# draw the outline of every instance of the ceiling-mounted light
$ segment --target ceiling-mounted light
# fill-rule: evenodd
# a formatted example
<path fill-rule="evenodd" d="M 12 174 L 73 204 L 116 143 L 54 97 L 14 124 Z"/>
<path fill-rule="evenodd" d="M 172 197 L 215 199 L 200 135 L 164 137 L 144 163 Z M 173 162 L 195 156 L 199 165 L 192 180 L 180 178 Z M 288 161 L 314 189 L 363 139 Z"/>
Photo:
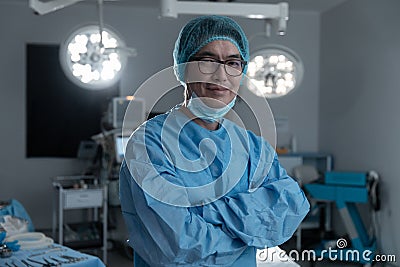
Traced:
<path fill-rule="evenodd" d="M 69 79 L 79 86 L 90 89 L 101 89 L 109 87 L 116 83 L 119 79 L 123 69 L 126 64 L 128 56 L 136 56 L 136 51 L 134 48 L 126 47 L 122 39 L 111 29 L 103 26 L 103 0 L 97 0 L 99 24 L 85 26 L 78 29 L 68 36 L 66 40 L 61 44 L 59 56 L 62 68 Z M 36 11 L 39 15 L 47 14 L 85 0 L 48 0 L 44 2 L 41 0 L 29 0 L 30 7 Z"/>
<path fill-rule="evenodd" d="M 108 28 L 103 28 L 101 37 L 98 25 L 88 25 L 73 32 L 60 47 L 60 62 L 68 78 L 78 85 L 90 89 L 99 89 L 106 88 L 116 83 L 120 77 L 121 72 L 127 61 L 127 54 L 117 48 L 126 46 L 121 38 L 113 31 Z"/>
<path fill-rule="evenodd" d="M 287 22 L 289 18 L 289 6 L 287 2 L 282 2 L 274 4 L 262 3 L 242 3 L 226 1 L 217 1 L 213 2 L 207 1 L 189 1 L 167 0 L 161 0 L 161 17 L 168 17 L 177 18 L 179 14 L 192 14 L 215 15 L 220 15 L 246 17 L 253 19 L 267 19 L 277 22 L 277 31 L 279 35 L 284 35 L 286 30 Z"/>
<path fill-rule="evenodd" d="M 258 96 L 269 98 L 276 98 L 286 95 L 294 90 L 301 82 L 303 74 L 303 65 L 301 59 L 291 50 L 282 46 L 268 46 L 259 50 L 258 50 L 251 54 L 251 59 L 248 65 L 247 75 L 249 79 L 247 83 L 248 89 Z"/>

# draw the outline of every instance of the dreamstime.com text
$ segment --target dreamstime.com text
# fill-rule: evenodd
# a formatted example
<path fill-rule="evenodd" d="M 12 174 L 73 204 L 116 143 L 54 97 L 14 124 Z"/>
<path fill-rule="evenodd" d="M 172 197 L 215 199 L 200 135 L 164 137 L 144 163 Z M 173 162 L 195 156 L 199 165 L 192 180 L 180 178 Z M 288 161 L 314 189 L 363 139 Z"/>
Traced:
<path fill-rule="evenodd" d="M 344 243 L 344 239 L 339 239 L 337 243 L 337 247 L 333 248 L 329 248 L 322 250 L 318 253 L 314 250 L 304 250 L 300 252 L 296 250 L 292 250 L 288 252 L 282 250 L 278 251 L 274 250 L 275 251 L 268 252 L 268 248 L 258 251 L 257 258 L 260 261 L 278 262 L 297 261 L 321 261 L 324 259 L 328 259 L 332 261 L 340 261 L 363 262 L 396 262 L 396 255 L 375 254 L 370 250 L 359 251 L 355 249 L 345 249 Z"/>

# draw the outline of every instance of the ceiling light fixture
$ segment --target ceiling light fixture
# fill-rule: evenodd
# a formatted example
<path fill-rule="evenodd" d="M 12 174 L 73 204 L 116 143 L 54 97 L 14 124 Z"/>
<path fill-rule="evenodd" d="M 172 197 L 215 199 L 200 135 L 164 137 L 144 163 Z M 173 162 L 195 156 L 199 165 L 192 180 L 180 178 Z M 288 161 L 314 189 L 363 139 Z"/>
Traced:
<path fill-rule="evenodd" d="M 225 2 L 220 1 L 215 2 L 203 1 L 188 1 L 166 0 L 161 0 L 161 17 L 177 18 L 179 14 L 191 14 L 214 15 L 236 16 L 254 19 L 266 19 L 276 21 L 277 33 L 280 35 L 284 35 L 286 30 L 287 22 L 289 18 L 288 11 L 289 8 L 288 3 L 284 2 L 273 4 L 261 3 L 263 4 L 249 3 Z"/>
<path fill-rule="evenodd" d="M 103 89 L 108 88 L 116 83 L 120 78 L 123 70 L 127 62 L 127 56 L 136 56 L 136 51 L 134 48 L 126 47 L 124 42 L 115 31 L 103 26 L 103 0 L 97 0 L 99 24 L 89 25 L 84 26 L 72 32 L 60 46 L 59 56 L 61 65 L 65 73 L 70 80 L 79 86 L 89 89 Z M 37 0 L 30 0 L 30 7 L 40 15 L 46 14 L 74 4 L 84 0 L 56 0 L 44 2 Z"/>
<path fill-rule="evenodd" d="M 83 0 L 60 0 L 46 1 L 44 2 L 40 0 L 29 0 L 29 6 L 34 10 L 36 14 L 41 15 L 42 15 L 56 11 L 72 5 L 82 1 L 85 1 Z"/>
<path fill-rule="evenodd" d="M 89 25 L 80 28 L 72 33 L 62 44 L 60 48 L 60 61 L 64 71 L 69 79 L 79 86 L 89 89 L 101 89 L 109 87 L 116 83 L 121 76 L 121 72 L 127 61 L 127 56 L 122 53 L 117 48 L 121 46 L 125 46 L 124 42 L 120 39 L 116 33 L 108 28 L 103 28 L 101 37 L 98 25 Z"/>
<path fill-rule="evenodd" d="M 298 55 L 288 48 L 281 46 L 275 45 L 273 46 L 268 46 L 251 53 L 251 59 L 248 65 L 247 75 L 249 78 L 247 84 L 248 89 L 259 97 L 274 98 L 283 96 L 295 90 L 300 84 L 302 80 L 304 70 L 302 61 Z"/>

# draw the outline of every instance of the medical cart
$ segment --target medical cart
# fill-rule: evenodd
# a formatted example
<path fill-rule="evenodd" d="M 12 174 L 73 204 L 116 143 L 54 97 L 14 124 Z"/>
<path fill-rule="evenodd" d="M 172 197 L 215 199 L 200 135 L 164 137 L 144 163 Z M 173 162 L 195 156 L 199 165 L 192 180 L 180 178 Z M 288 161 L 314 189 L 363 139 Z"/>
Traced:
<path fill-rule="evenodd" d="M 103 254 L 102 259 L 104 263 L 107 263 L 107 226 L 108 200 L 108 188 L 107 184 L 99 184 L 99 179 L 92 176 L 59 176 L 52 179 L 52 183 L 54 190 L 53 213 L 53 223 L 52 228 L 53 234 L 53 238 L 56 238 L 56 232 L 58 229 L 58 243 L 75 249 L 88 249 L 101 247 Z M 76 209 L 88 209 L 92 211 L 93 222 L 85 222 L 69 225 L 64 223 L 64 212 L 68 210 L 73 210 Z M 72 232 L 74 226 L 76 231 L 82 238 L 67 242 L 65 239 L 65 232 L 64 228 L 68 229 Z M 99 220 L 99 208 L 102 211 L 101 216 L 101 220 Z"/>

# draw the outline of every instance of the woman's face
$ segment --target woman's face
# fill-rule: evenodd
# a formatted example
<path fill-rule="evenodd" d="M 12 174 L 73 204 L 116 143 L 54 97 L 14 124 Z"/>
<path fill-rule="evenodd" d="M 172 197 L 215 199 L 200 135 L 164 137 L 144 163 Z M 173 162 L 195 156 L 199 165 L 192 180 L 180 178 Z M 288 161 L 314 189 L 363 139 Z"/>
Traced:
<path fill-rule="evenodd" d="M 203 97 L 202 99 L 209 107 L 220 108 L 232 101 L 236 95 L 239 88 L 241 79 L 243 74 L 236 76 L 229 75 L 225 70 L 231 67 L 227 66 L 225 69 L 223 64 L 218 64 L 217 70 L 211 74 L 205 74 L 200 70 L 197 62 L 189 63 L 186 69 L 187 85 L 190 95 L 193 91 L 199 97 Z M 232 60 L 241 60 L 240 54 L 236 46 L 228 40 L 217 40 L 211 42 L 206 45 L 192 57 L 196 60 L 203 60 L 210 61 L 217 60 L 221 61 Z M 233 61 L 233 67 L 237 62 Z"/>

